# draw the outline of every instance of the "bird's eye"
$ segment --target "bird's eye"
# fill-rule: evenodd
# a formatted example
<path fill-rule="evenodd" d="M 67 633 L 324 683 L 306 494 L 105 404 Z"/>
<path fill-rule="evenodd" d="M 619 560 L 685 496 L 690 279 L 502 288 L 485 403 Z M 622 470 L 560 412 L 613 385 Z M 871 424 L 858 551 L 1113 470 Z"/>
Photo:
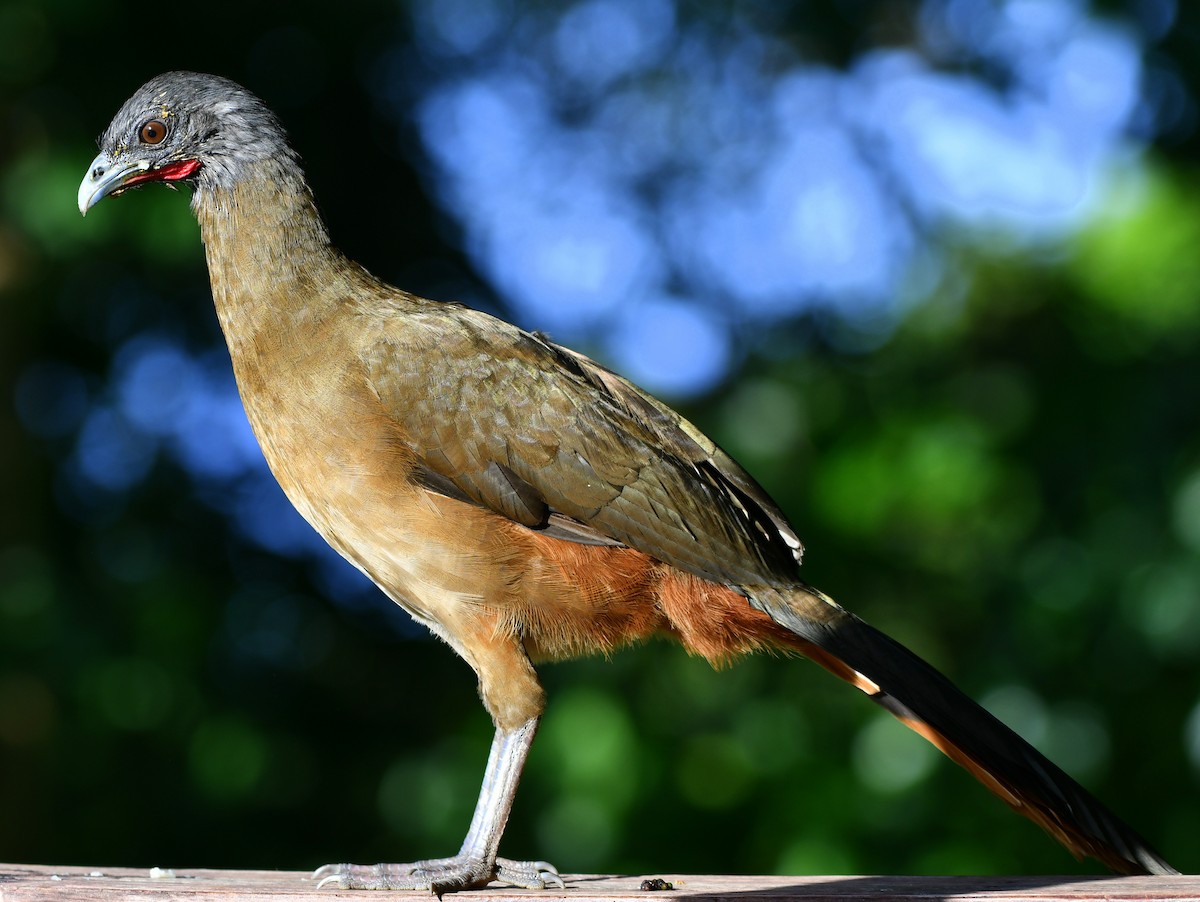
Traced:
<path fill-rule="evenodd" d="M 157 119 L 152 119 L 143 124 L 139 131 L 139 139 L 143 144 L 156 145 L 162 142 L 166 136 L 167 132 L 167 127 L 165 122 Z"/>

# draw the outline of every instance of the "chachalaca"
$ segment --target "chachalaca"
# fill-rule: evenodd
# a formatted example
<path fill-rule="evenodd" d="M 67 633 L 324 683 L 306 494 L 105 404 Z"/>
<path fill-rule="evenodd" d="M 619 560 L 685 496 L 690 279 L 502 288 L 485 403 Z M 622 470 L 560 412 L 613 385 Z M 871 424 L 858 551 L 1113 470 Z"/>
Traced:
<path fill-rule="evenodd" d="M 461 851 L 451 858 L 400 865 L 326 865 L 317 874 L 342 887 L 454 891 L 498 880 L 526 888 L 562 884 L 550 864 L 497 859 L 498 845 L 545 702 L 533 663 L 613 650 L 653 635 L 672 636 L 690 652 L 717 662 L 764 648 L 800 653 L 858 688 L 965 768 L 1015 810 L 1039 824 L 1076 856 L 1092 855 L 1120 873 L 1176 873 L 1142 838 L 1078 784 L 922 660 L 800 579 L 801 543 L 779 508 L 743 469 L 680 415 L 593 360 L 481 312 L 408 294 L 372 276 L 333 247 L 295 154 L 276 118 L 259 99 L 230 80 L 174 71 L 150 80 L 125 103 L 107 128 L 77 196 L 82 213 L 107 196 L 151 182 L 188 182 L 206 251 L 214 300 L 248 418 L 273 473 L 295 507 L 336 550 L 371 578 L 386 595 L 448 643 L 473 669 L 496 730 L 477 806 Z"/>

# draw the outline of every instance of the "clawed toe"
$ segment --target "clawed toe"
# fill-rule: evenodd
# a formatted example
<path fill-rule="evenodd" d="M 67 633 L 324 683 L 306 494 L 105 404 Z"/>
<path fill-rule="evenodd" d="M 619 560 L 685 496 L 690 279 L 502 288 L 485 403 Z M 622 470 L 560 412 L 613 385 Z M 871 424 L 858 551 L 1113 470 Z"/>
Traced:
<path fill-rule="evenodd" d="M 472 881 L 469 873 L 462 871 L 457 872 L 425 867 L 425 861 L 411 864 L 389 864 L 361 865 L 341 864 L 323 866 L 313 876 L 319 877 L 318 888 L 333 886 L 341 889 L 364 890 L 416 890 L 440 894 L 444 892 L 470 888 L 486 884 L 487 880 Z"/>
<path fill-rule="evenodd" d="M 510 859 L 498 858 L 496 862 L 496 880 L 515 887 L 530 889 L 564 888 L 564 882 L 553 864 L 545 861 L 515 861 Z"/>
<path fill-rule="evenodd" d="M 328 885 L 334 885 L 344 888 L 348 888 L 344 883 L 347 873 L 351 866 L 347 864 L 327 864 L 316 869 L 312 874 L 310 879 L 317 881 L 317 889 L 323 888 Z"/>
<path fill-rule="evenodd" d="M 409 864 L 380 864 L 372 865 L 328 864 L 315 870 L 311 878 L 317 881 L 317 888 L 332 886 L 342 889 L 401 890 L 418 890 L 438 894 L 482 887 L 494 880 L 511 886 L 528 889 L 563 888 L 564 884 L 554 865 L 544 861 L 516 861 L 509 859 L 498 859 L 491 865 L 482 860 L 459 856 L 452 858 L 420 861 Z"/>

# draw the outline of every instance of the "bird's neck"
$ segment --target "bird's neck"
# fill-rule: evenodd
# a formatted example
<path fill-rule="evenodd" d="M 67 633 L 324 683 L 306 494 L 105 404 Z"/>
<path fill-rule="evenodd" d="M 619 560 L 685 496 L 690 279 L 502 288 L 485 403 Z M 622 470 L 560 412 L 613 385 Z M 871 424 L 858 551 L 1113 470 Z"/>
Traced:
<path fill-rule="evenodd" d="M 193 208 L 201 228 L 217 313 L 235 362 L 241 352 L 252 353 L 264 336 L 293 334 L 326 318 L 337 301 L 331 288 L 344 280 L 349 263 L 332 245 L 304 178 L 292 167 L 270 160 L 255 164 L 231 186 L 204 186 L 194 195 Z"/>

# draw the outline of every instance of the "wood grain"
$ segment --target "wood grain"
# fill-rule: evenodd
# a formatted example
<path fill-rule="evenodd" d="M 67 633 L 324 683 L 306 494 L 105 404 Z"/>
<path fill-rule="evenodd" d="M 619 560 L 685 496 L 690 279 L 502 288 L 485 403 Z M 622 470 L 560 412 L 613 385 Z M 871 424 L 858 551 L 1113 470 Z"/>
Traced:
<path fill-rule="evenodd" d="M 782 877 L 714 875 L 677 875 L 667 873 L 639 876 L 576 875 L 566 877 L 566 890 L 532 891 L 498 887 L 456 894 L 455 902 L 486 902 L 527 896 L 543 902 L 616 902 L 638 898 L 652 902 L 670 902 L 674 899 L 700 900 L 750 897 L 756 902 L 796 900 L 842 902 L 877 902 L 881 900 L 1019 900 L 1023 902 L 1056 902 L 1060 900 L 1107 900 L 1111 902 L 1142 902 L 1146 900 L 1200 900 L 1200 877 L 938 877 L 820 876 Z M 0 864 L 0 902 L 41 902 L 70 899 L 74 902 L 285 902 L 293 899 L 354 898 L 364 902 L 382 902 L 378 893 L 318 888 L 308 874 L 299 872 L 172 869 L 154 877 L 150 868 L 64 867 Z M 670 881 L 675 889 L 653 892 L 640 889 L 643 880 L 656 877 Z M 398 892 L 386 898 L 402 899 L 412 895 Z"/>

